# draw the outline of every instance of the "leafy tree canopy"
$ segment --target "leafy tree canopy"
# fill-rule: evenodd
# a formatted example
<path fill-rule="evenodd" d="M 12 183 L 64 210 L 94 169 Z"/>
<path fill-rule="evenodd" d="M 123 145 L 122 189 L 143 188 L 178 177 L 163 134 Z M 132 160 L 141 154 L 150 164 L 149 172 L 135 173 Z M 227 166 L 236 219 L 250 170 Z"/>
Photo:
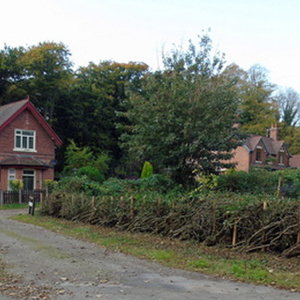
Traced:
<path fill-rule="evenodd" d="M 239 98 L 238 114 L 239 118 L 239 122 L 241 125 L 241 129 L 244 133 L 266 135 L 267 129 L 269 129 L 272 124 L 278 121 L 279 117 L 278 104 L 275 100 L 273 93 L 275 89 L 275 86 L 269 82 L 266 70 L 259 65 L 254 65 L 247 71 L 245 71 L 234 64 L 230 64 L 225 70 L 223 74 L 228 77 L 236 80 L 236 84 L 234 87 Z"/>
<path fill-rule="evenodd" d="M 237 109 L 237 97 L 233 88 L 234 82 L 221 74 L 225 58 L 221 55 L 211 56 L 212 44 L 210 38 L 205 34 L 200 40 L 198 47 L 191 42 L 187 51 L 174 49 L 169 56 L 164 57 L 165 70 L 156 72 L 147 76 L 142 85 L 142 92 L 136 92 L 131 95 L 131 107 L 128 111 L 127 116 L 132 122 L 131 132 L 123 135 L 123 139 L 128 150 L 142 161 L 150 161 L 162 172 L 169 172 L 171 176 L 179 182 L 188 182 L 193 176 L 193 170 L 198 169 L 208 174 L 227 164 L 223 161 L 231 157 L 230 152 L 238 143 L 235 137 L 236 130 L 233 126 Z"/>
<path fill-rule="evenodd" d="M 75 173 L 79 170 L 86 167 L 91 167 L 97 170 L 102 174 L 106 174 L 107 170 L 108 170 L 109 166 L 110 159 L 108 155 L 104 153 L 102 153 L 96 156 L 91 150 L 88 146 L 82 147 L 78 147 L 72 139 L 66 150 L 66 164 L 64 169 L 65 173 Z M 82 174 L 86 172 L 88 173 L 92 168 L 82 169 Z"/>

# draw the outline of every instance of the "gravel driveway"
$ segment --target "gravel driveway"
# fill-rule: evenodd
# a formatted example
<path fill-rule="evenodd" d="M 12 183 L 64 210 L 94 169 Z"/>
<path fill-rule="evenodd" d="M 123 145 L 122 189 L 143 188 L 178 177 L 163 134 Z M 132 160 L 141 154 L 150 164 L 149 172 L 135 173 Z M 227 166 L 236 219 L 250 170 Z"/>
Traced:
<path fill-rule="evenodd" d="M 57 299 L 61 300 L 70 299 L 80 300 L 87 299 L 107 299 L 111 300 L 120 299 L 136 300 L 145 299 L 180 300 L 184 299 L 191 300 L 208 300 L 212 299 L 225 300 L 255 300 L 262 299 L 267 300 L 300 299 L 300 294 L 261 286 L 251 285 L 216 279 L 197 273 L 172 269 L 119 253 L 110 252 L 104 248 L 72 238 L 61 235 L 33 225 L 22 223 L 8 219 L 8 217 L 21 211 L 0 211 L 0 259 L 6 263 L 6 272 L 13 275 L 6 280 L 1 280 L 0 287 L 0 299 Z"/>

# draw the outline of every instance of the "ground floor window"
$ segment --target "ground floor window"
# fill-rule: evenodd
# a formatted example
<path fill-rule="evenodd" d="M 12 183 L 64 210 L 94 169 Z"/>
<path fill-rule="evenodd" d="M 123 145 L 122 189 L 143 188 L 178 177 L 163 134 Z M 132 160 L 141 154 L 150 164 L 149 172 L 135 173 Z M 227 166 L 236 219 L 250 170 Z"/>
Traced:
<path fill-rule="evenodd" d="M 8 169 L 8 190 L 11 190 L 10 182 L 16 179 L 16 170 L 14 169 Z"/>
<path fill-rule="evenodd" d="M 25 170 L 27 169 L 23 170 L 23 178 L 24 190 L 34 190 L 35 186 L 35 171 L 33 170 Z"/>

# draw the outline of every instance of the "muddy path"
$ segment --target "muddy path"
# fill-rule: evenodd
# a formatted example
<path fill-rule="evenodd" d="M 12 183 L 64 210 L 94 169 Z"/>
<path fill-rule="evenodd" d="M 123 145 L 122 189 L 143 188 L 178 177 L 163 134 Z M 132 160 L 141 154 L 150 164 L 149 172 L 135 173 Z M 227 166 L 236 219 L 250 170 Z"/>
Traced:
<path fill-rule="evenodd" d="M 71 299 L 79 300 L 86 299 L 107 299 L 111 300 L 122 299 L 138 300 L 143 299 L 180 300 L 184 299 L 191 300 L 208 300 L 212 299 L 225 300 L 255 300 L 262 299 L 267 300 L 300 299 L 300 294 L 261 286 L 257 286 L 211 278 L 198 273 L 176 270 L 119 253 L 110 252 L 104 248 L 72 238 L 64 236 L 36 226 L 22 223 L 8 219 L 8 217 L 21 211 L 0 211 L 0 258 L 5 264 L 6 272 L 12 275 L 2 279 L 0 285 L 0 299 L 56 299 L 60 300 Z"/>

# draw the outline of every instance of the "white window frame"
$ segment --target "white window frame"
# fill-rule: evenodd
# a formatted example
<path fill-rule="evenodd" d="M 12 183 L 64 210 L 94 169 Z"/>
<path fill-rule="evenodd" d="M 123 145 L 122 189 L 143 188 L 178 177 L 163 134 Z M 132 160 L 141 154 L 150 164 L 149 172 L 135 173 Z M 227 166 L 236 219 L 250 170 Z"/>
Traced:
<path fill-rule="evenodd" d="M 21 151 L 32 152 L 36 152 L 36 131 L 23 129 L 15 129 L 14 142 L 14 151 Z"/>
<path fill-rule="evenodd" d="M 281 149 L 279 152 L 278 163 L 278 165 L 283 166 L 284 164 L 284 150 Z"/>
<path fill-rule="evenodd" d="M 256 149 L 255 157 L 256 155 L 255 159 L 255 163 L 263 164 L 262 163 L 262 151 L 263 151 L 261 146 L 257 146 Z M 257 150 L 261 151 L 260 152 L 261 160 L 256 160 L 257 158 Z"/>
<path fill-rule="evenodd" d="M 8 190 L 11 190 L 10 185 L 10 181 L 12 181 L 16 179 L 16 169 L 14 169 L 10 168 L 12 169 L 8 169 Z"/>

